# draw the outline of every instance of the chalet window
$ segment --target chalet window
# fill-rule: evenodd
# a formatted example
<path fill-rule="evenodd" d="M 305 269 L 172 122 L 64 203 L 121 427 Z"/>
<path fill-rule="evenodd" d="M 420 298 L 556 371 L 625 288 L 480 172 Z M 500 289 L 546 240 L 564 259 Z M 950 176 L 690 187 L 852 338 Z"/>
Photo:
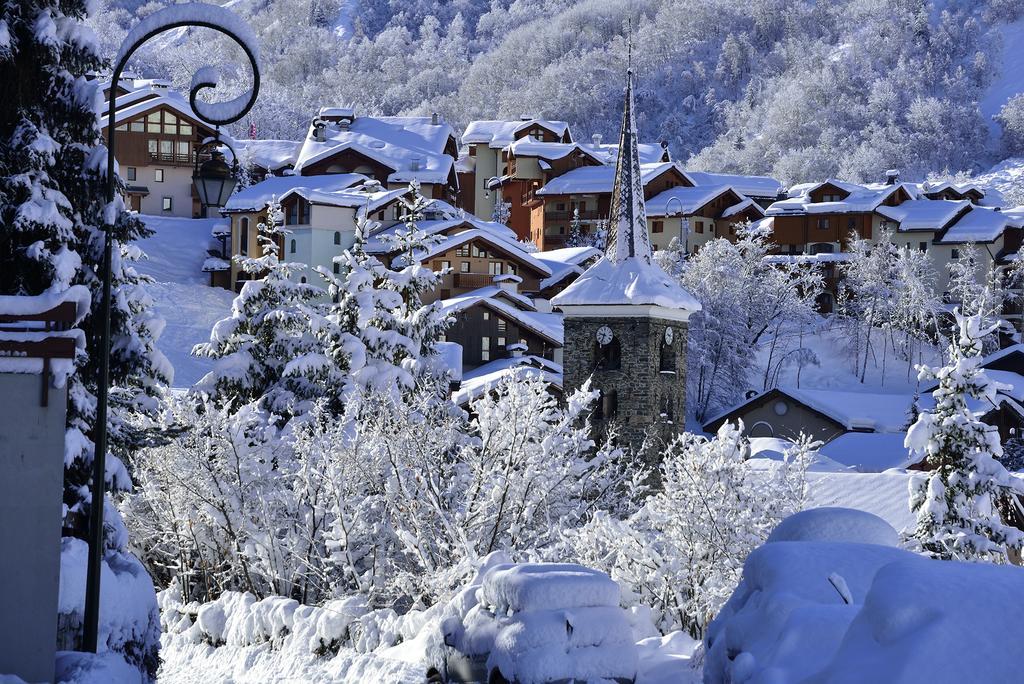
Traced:
<path fill-rule="evenodd" d="M 304 284 L 307 282 L 307 278 L 304 276 L 300 278 L 300 283 Z"/>
<path fill-rule="evenodd" d="M 499 333 L 506 333 L 507 323 L 503 318 L 498 317 L 497 322 L 497 328 Z"/>
<path fill-rule="evenodd" d="M 458 247 L 456 252 L 456 256 L 465 257 L 469 256 L 469 244 L 465 244 Z"/>
<path fill-rule="evenodd" d="M 919 242 L 919 248 L 921 252 L 926 252 L 927 250 L 927 243 L 926 241 L 923 241 Z"/>
<path fill-rule="evenodd" d="M 486 321 L 490 320 L 490 313 L 487 311 L 483 311 L 482 316 L 483 320 Z"/>
<path fill-rule="evenodd" d="M 333 273 L 336 274 L 340 274 L 340 265 L 336 260 L 333 264 Z"/>
<path fill-rule="evenodd" d="M 336 245 L 340 245 L 341 243 L 341 235 L 340 231 L 335 231 L 334 234 L 333 238 L 335 246 Z"/>
<path fill-rule="evenodd" d="M 465 261 L 461 261 L 463 262 L 460 262 L 460 271 L 463 273 L 469 273 L 470 271 L 470 263 Z"/>
<path fill-rule="evenodd" d="M 442 260 L 440 263 L 440 269 L 442 272 L 447 271 L 451 269 L 451 262 L 447 260 Z"/>
<path fill-rule="evenodd" d="M 699 221 L 695 221 L 694 223 L 694 227 L 695 233 L 697 233 L 702 234 L 704 231 L 704 227 L 703 223 Z"/>
<path fill-rule="evenodd" d="M 147 144 L 148 152 L 151 158 L 156 158 L 158 154 L 158 141 L 154 139 L 148 139 Z"/>
<path fill-rule="evenodd" d="M 960 258 L 959 250 L 955 248 L 954 247 L 951 251 L 951 259 L 956 260 Z"/>
<path fill-rule="evenodd" d="M 517 268 L 515 264 L 508 263 L 506 266 L 506 272 L 509 274 L 516 275 L 517 273 Z"/>
<path fill-rule="evenodd" d="M 127 181 L 137 181 L 137 171 L 136 167 L 127 167 Z"/>
<path fill-rule="evenodd" d="M 597 370 L 619 370 L 621 367 L 621 351 L 620 344 L 616 336 L 608 344 L 602 345 L 598 342 L 595 342 L 595 366 Z"/>
<path fill-rule="evenodd" d="M 676 355 L 674 345 L 666 343 L 663 339 L 661 344 L 660 355 L 660 366 L 659 370 L 662 372 L 670 372 L 674 373 L 676 370 Z"/>
<path fill-rule="evenodd" d="M 286 223 L 289 225 L 294 225 L 298 224 L 299 220 L 298 213 L 298 202 L 288 205 Z"/>
<path fill-rule="evenodd" d="M 506 338 L 504 337 L 500 337 L 500 335 L 497 339 L 497 345 L 498 349 L 505 349 L 506 345 Z"/>
<path fill-rule="evenodd" d="M 183 121 L 179 125 L 179 135 L 186 136 L 192 136 L 192 125 Z"/>
<path fill-rule="evenodd" d="M 664 222 L 660 220 L 653 221 L 652 230 L 653 233 L 662 233 L 664 230 Z"/>
<path fill-rule="evenodd" d="M 490 361 L 490 337 L 482 337 L 481 340 L 481 361 Z"/>
<path fill-rule="evenodd" d="M 240 221 L 240 241 L 239 250 L 242 255 L 248 255 L 249 233 L 249 218 L 242 218 Z"/>
<path fill-rule="evenodd" d="M 476 244 L 473 244 L 471 250 L 472 248 L 472 256 L 477 259 L 480 255 L 479 249 Z"/>
<path fill-rule="evenodd" d="M 290 251 L 292 254 L 296 253 L 297 249 L 297 243 L 295 239 L 291 239 L 290 244 Z"/>
<path fill-rule="evenodd" d="M 172 211 L 172 197 L 162 197 L 162 211 Z"/>
<path fill-rule="evenodd" d="M 488 263 L 488 273 L 493 276 L 500 275 L 502 274 L 502 262 L 495 262 L 493 261 Z"/>
<path fill-rule="evenodd" d="M 150 113 L 147 117 L 147 132 L 152 133 L 161 133 L 160 120 L 160 111 Z"/>
<path fill-rule="evenodd" d="M 561 212 L 566 210 L 566 206 L 564 202 L 562 203 L 556 203 L 556 210 Z"/>
<path fill-rule="evenodd" d="M 660 250 L 660 248 L 658 244 L 656 243 L 652 243 L 652 251 L 656 252 Z"/>
<path fill-rule="evenodd" d="M 154 170 L 154 178 L 155 182 L 164 182 L 164 170 L 159 168 Z"/>
<path fill-rule="evenodd" d="M 822 197 L 822 202 L 838 202 L 842 201 L 842 197 L 838 194 L 824 194 Z"/>
<path fill-rule="evenodd" d="M 164 112 L 164 117 L 163 134 L 177 135 L 177 120 L 175 116 L 169 112 Z"/>
<path fill-rule="evenodd" d="M 173 141 L 169 140 L 160 140 L 159 145 L 160 157 L 164 159 L 169 159 L 173 154 Z"/>
<path fill-rule="evenodd" d="M 139 120 L 130 122 L 129 127 L 130 132 L 144 132 L 145 128 L 145 124 L 142 120 Z"/>
<path fill-rule="evenodd" d="M 819 230 L 829 230 L 829 219 L 826 217 L 818 217 L 816 225 Z"/>
<path fill-rule="evenodd" d="M 578 206 L 580 213 L 582 213 L 586 211 L 586 202 L 584 201 L 580 201 Z"/>
<path fill-rule="evenodd" d="M 176 144 L 178 161 L 190 161 L 191 156 L 189 143 L 186 141 L 178 141 Z"/>

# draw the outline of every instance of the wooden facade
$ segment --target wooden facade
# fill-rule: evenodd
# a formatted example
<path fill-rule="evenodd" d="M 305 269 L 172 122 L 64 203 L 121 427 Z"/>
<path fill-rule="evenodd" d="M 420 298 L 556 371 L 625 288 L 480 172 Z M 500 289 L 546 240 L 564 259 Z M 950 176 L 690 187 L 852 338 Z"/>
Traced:
<path fill-rule="evenodd" d="M 559 346 L 556 341 L 501 311 L 499 307 L 491 305 L 488 300 L 483 299 L 475 304 L 458 312 L 451 327 L 445 332 L 445 340 L 458 343 L 463 346 L 463 371 L 471 370 L 491 361 L 513 356 L 506 347 L 518 343 L 525 344 L 528 348 L 522 353 L 553 360 L 555 351 Z"/>

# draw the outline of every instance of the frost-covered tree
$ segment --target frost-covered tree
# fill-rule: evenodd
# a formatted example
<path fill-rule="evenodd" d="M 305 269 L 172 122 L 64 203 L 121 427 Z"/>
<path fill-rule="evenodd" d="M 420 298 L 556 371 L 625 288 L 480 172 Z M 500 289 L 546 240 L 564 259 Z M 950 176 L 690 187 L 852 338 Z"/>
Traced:
<path fill-rule="evenodd" d="M 95 111 L 100 95 L 97 84 L 85 75 L 102 67 L 93 33 L 83 25 L 90 4 L 76 0 L 61 2 L 9 2 L 0 7 L 0 78 L 6 93 L 0 101 L 0 292 L 16 296 L 63 292 L 73 285 L 83 285 L 92 293 L 91 312 L 80 325 L 87 333 L 86 353 L 76 359 L 76 372 L 69 382 L 67 430 L 65 444 L 64 535 L 63 549 L 70 586 L 84 586 L 85 557 L 82 553 L 88 525 L 99 361 L 96 312 L 101 311 L 101 275 L 105 223 L 110 220 L 113 241 L 110 375 L 111 381 L 106 485 L 110 491 L 124 491 L 132 485 L 121 459 L 144 440 L 132 416 L 156 410 L 159 387 L 171 379 L 173 369 L 154 344 L 163 324 L 155 315 L 131 262 L 141 254 L 131 242 L 148 234 L 142 222 L 126 212 L 120 197 L 110 208 L 104 203 L 107 157 Z M 155 603 L 140 608 L 153 619 L 127 627 L 129 632 L 122 641 L 119 627 L 111 632 L 109 646 L 151 676 L 157 667 L 158 632 Z M 105 517 L 105 560 L 115 571 L 105 575 L 104 594 L 119 595 L 124 574 L 144 573 L 127 550 L 125 529 L 119 516 L 111 509 Z M 71 595 L 64 605 L 75 606 L 60 618 L 60 641 L 70 647 L 78 645 L 84 598 Z M 116 625 L 118 616 L 106 614 Z"/>
<path fill-rule="evenodd" d="M 1008 266 L 1001 266 L 990 260 L 986 260 L 988 264 L 985 268 L 979 262 L 979 251 L 974 245 L 966 245 L 960 249 L 959 258 L 948 263 L 949 279 L 947 295 L 949 301 L 958 305 L 962 311 L 977 312 L 983 317 L 982 326 L 986 328 L 993 324 L 998 324 L 993 332 L 983 342 L 983 353 L 991 353 L 999 348 L 999 332 L 1009 326 L 1002 318 L 1006 305 L 1018 299 L 1017 289 L 1020 285 L 1022 261 L 1016 260 Z"/>
<path fill-rule="evenodd" d="M 1001 142 L 1004 153 L 1008 156 L 1024 156 L 1024 92 L 1012 97 L 1004 104 L 995 118 L 1001 126 Z"/>
<path fill-rule="evenodd" d="M 924 458 L 929 472 L 926 477 L 912 480 L 910 487 L 910 507 L 917 517 L 917 526 L 909 539 L 927 555 L 943 559 L 1007 562 L 1009 553 L 1019 554 L 1024 543 L 1024 532 L 1003 522 L 999 508 L 1008 505 L 1021 512 L 1019 496 L 1024 495 L 1024 484 L 1009 474 L 998 459 L 1004 454 L 997 428 L 981 422 L 977 407 L 995 407 L 999 384 L 990 380 L 981 366 L 982 341 L 996 326 L 985 327 L 983 314 L 964 315 L 957 309 L 955 315 L 959 334 L 950 347 L 948 364 L 942 368 L 921 367 L 920 378 L 939 381 L 932 395 L 935 403 L 934 409 L 922 411 L 907 433 L 906 444 L 911 453 Z"/>
<path fill-rule="evenodd" d="M 805 495 L 805 471 L 815 445 L 802 439 L 779 465 L 768 472 L 748 467 L 749 445 L 742 435 L 742 427 L 726 423 L 712 439 L 685 433 L 668 445 L 661 466 L 662 489 L 651 496 L 639 511 L 624 519 L 602 512 L 580 529 L 568 532 L 565 554 L 585 564 L 606 571 L 623 587 L 627 600 L 654 607 L 656 624 L 664 633 L 683 628 L 697 639 L 730 595 L 741 577 L 745 556 L 764 541 L 779 521 L 802 508 Z"/>
<path fill-rule="evenodd" d="M 511 217 L 511 204 L 505 200 L 501 193 L 495 190 L 496 195 L 491 218 L 491 221 L 505 225 Z"/>
<path fill-rule="evenodd" d="M 785 359 L 794 342 L 799 346 L 798 324 L 807 322 L 813 314 L 815 301 L 822 288 L 821 272 L 812 266 L 783 261 L 777 263 L 767 258 L 772 246 L 766 231 L 741 224 L 737 230 L 738 239 L 735 243 L 723 238 L 708 241 L 695 255 L 683 256 L 678 241 L 659 257 L 669 272 L 678 272 L 681 284 L 702 303 L 702 311 L 690 318 L 688 351 L 688 407 L 700 421 L 712 411 L 731 405 L 752 385 L 767 383 L 771 375 L 768 371 L 761 377 L 753 377 L 754 360 L 759 347 L 768 345 L 771 366 Z"/>
<path fill-rule="evenodd" d="M 192 353 L 215 360 L 212 370 L 198 382 L 194 390 L 210 396 L 222 404 L 239 406 L 261 400 L 267 410 L 285 417 L 304 412 L 307 402 L 335 391 L 339 377 L 338 360 L 325 356 L 318 334 L 327 324 L 319 301 L 325 290 L 305 281 L 308 269 L 304 264 L 285 262 L 278 257 L 285 233 L 280 205 L 274 200 L 268 205 L 267 216 L 258 226 L 258 240 L 262 253 L 259 257 L 235 256 L 239 266 L 249 276 L 233 303 L 231 315 L 213 326 L 209 342 L 196 345 Z"/>

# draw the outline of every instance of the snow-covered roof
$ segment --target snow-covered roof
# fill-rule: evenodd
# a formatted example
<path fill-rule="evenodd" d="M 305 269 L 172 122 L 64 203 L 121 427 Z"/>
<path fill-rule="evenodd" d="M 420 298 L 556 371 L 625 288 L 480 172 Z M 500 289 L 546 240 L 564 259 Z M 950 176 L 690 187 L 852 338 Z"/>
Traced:
<path fill-rule="evenodd" d="M 464 373 L 460 388 L 451 397 L 458 406 L 463 406 L 477 399 L 506 379 L 536 376 L 547 383 L 561 389 L 563 384 L 563 370 L 561 365 L 534 355 L 526 355 L 519 357 L 508 357 L 495 360 Z"/>
<path fill-rule="evenodd" d="M 535 257 L 549 266 L 552 272 L 551 276 L 541 281 L 540 286 L 542 290 L 551 287 L 560 283 L 570 276 L 579 275 L 584 272 L 583 264 L 602 255 L 601 251 L 593 247 L 587 246 L 585 247 L 573 247 L 534 253 Z"/>
<path fill-rule="evenodd" d="M 765 214 L 764 209 L 753 200 L 748 197 L 742 201 L 725 209 L 720 218 L 728 218 L 742 213 L 746 211 L 752 210 L 763 218 Z"/>
<path fill-rule="evenodd" d="M 216 257 L 207 257 L 204 261 L 201 271 L 206 272 L 217 272 L 230 270 L 230 261 Z"/>
<path fill-rule="evenodd" d="M 462 217 L 455 217 L 430 220 L 421 220 L 416 222 L 417 229 L 429 236 L 433 236 L 450 232 L 457 229 L 468 230 L 477 229 L 489 232 L 500 238 L 510 242 L 516 242 L 518 237 L 513 230 L 499 223 L 482 221 L 469 215 Z M 392 250 L 388 238 L 395 237 L 398 232 L 406 230 L 404 223 L 398 223 L 372 232 L 371 237 L 366 244 L 366 251 L 373 253 L 386 253 Z"/>
<path fill-rule="evenodd" d="M 957 184 L 950 181 L 943 181 L 941 182 L 926 182 L 919 185 L 921 192 L 929 194 L 935 194 L 950 190 L 958 194 L 963 195 L 972 191 L 977 193 L 983 198 L 986 194 L 986 190 L 985 186 L 979 183 L 966 182 Z"/>
<path fill-rule="evenodd" d="M 741 412 L 745 407 L 758 404 L 773 393 L 780 393 L 832 419 L 850 431 L 904 432 L 909 419 L 909 410 L 913 402 L 913 397 L 906 394 L 890 394 L 784 387 L 779 387 L 762 393 L 705 421 L 705 426 L 711 426 L 734 413 Z"/>
<path fill-rule="evenodd" d="M 201 126 L 205 129 L 211 128 L 198 119 L 188 100 L 174 90 L 147 88 L 128 93 L 116 99 L 115 125 L 131 120 L 155 108 L 163 106 L 173 110 L 179 115 L 192 121 L 195 126 Z M 107 112 L 108 102 L 95 111 L 100 120 L 100 125 L 105 126 L 107 122 Z M 221 137 L 226 139 L 227 135 L 222 133 Z"/>
<path fill-rule="evenodd" d="M 800 254 L 771 254 L 764 257 L 763 260 L 768 263 L 783 263 L 802 264 L 825 263 L 834 263 L 850 261 L 853 257 L 852 253 L 844 252 L 836 253 Z"/>
<path fill-rule="evenodd" d="M 631 257 L 616 263 L 603 257 L 563 291 L 552 299 L 552 305 L 558 307 L 605 305 L 648 305 L 694 312 L 701 310 L 701 305 L 694 297 L 656 265 L 636 257 Z"/>
<path fill-rule="evenodd" d="M 501 290 L 495 286 L 482 288 L 463 295 L 442 300 L 440 304 L 445 313 L 454 314 L 476 306 L 485 306 L 500 315 L 515 322 L 521 327 L 532 331 L 554 345 L 559 346 L 563 345 L 563 329 L 561 316 L 536 312 L 532 307 L 532 303 L 528 306 L 510 293 Z"/>
<path fill-rule="evenodd" d="M 917 230 L 938 231 L 943 228 L 958 215 L 970 206 L 970 202 L 966 200 L 958 201 L 946 200 L 915 199 L 904 202 L 897 206 L 878 206 L 875 211 L 879 214 L 898 223 L 900 231 L 913 231 Z"/>
<path fill-rule="evenodd" d="M 328 174 L 316 176 L 297 176 L 293 175 L 268 178 L 258 183 L 238 191 L 231 196 L 224 207 L 224 212 L 247 211 L 261 211 L 273 197 L 282 198 L 285 194 L 301 188 L 308 191 L 333 192 L 349 188 L 368 179 L 360 174 Z"/>
<path fill-rule="evenodd" d="M 543 276 L 551 276 L 551 270 L 546 264 L 533 257 L 530 253 L 524 251 L 519 245 L 512 241 L 504 239 L 492 231 L 481 228 L 474 228 L 450 235 L 430 245 L 425 249 L 415 254 L 416 258 L 422 261 L 447 252 L 471 240 L 478 239 L 515 258 L 519 263 L 527 265 Z M 400 255 L 395 257 L 393 264 L 397 266 L 404 265 L 405 255 Z"/>
<path fill-rule="evenodd" d="M 85 349 L 85 332 L 79 328 L 71 328 L 67 330 L 48 330 L 43 316 L 53 309 L 66 303 L 74 304 L 74 318 L 68 322 L 72 325 L 78 325 L 90 310 L 92 299 L 89 289 L 83 285 L 74 285 L 64 291 L 33 296 L 11 295 L 0 295 L 0 317 L 39 317 L 40 320 L 9 321 L 0 332 L 0 341 L 26 345 L 41 343 L 50 338 L 65 338 L 69 354 L 44 360 L 41 353 L 37 356 L 21 350 L 0 355 L 0 372 L 24 374 L 42 374 L 49 368 L 55 386 L 62 387 L 69 376 L 75 372 L 75 355 Z"/>
<path fill-rule="evenodd" d="M 658 143 L 638 143 L 636 147 L 639 159 L 642 164 L 662 163 L 669 150 Z M 614 164 L 618 155 L 618 144 L 603 143 L 599 144 L 591 143 L 580 143 L 581 147 L 594 156 L 603 159 L 605 164 Z"/>
<path fill-rule="evenodd" d="M 553 161 L 562 159 L 575 152 L 580 152 L 592 158 L 602 165 L 606 162 L 604 156 L 596 156 L 577 143 L 543 142 L 527 137 L 515 141 L 504 148 L 516 157 L 534 157 L 542 160 Z"/>
<path fill-rule="evenodd" d="M 451 126 L 441 121 L 434 123 L 432 117 L 381 117 L 355 116 L 348 124 L 323 118 L 340 115 L 329 108 L 321 111 L 310 127 L 295 164 L 296 172 L 345 150 L 352 150 L 391 169 L 387 182 L 401 183 L 416 180 L 425 183 L 446 183 L 452 171 L 455 159 L 445 152 L 446 144 L 453 132 Z M 324 127 L 324 141 L 317 140 L 315 132 L 318 123 Z"/>
<path fill-rule="evenodd" d="M 777 179 L 765 176 L 754 176 L 734 174 L 713 173 L 701 171 L 689 171 L 685 174 L 697 185 L 726 185 L 731 187 L 740 194 L 750 197 L 769 198 L 776 198 L 780 192 L 786 191 L 783 183 Z"/>
<path fill-rule="evenodd" d="M 893 468 L 905 468 L 916 461 L 904 445 L 905 432 L 880 433 L 850 432 L 838 437 L 820 447 L 820 451 L 831 460 L 852 468 L 859 472 L 880 472 Z"/>
<path fill-rule="evenodd" d="M 991 243 L 1000 237 L 1008 226 L 1021 227 L 1020 221 L 999 211 L 982 207 L 972 206 L 971 210 L 962 216 L 945 231 L 937 242 L 946 244 L 967 243 Z"/>
<path fill-rule="evenodd" d="M 731 190 L 728 186 L 701 186 L 689 187 L 677 186 L 666 190 L 653 197 L 645 202 L 648 217 L 659 216 L 671 216 L 695 214 L 710 202 Z"/>
<path fill-rule="evenodd" d="M 615 174 L 615 165 L 603 165 L 597 166 L 588 166 L 576 168 L 551 180 L 543 187 L 537 191 L 537 195 L 550 195 L 604 193 L 611 193 L 614 184 Z M 653 164 L 641 164 L 640 169 L 642 181 L 645 185 L 675 165 L 670 162 L 660 162 Z"/>
<path fill-rule="evenodd" d="M 541 126 L 561 138 L 568 132 L 569 128 L 567 122 L 538 119 L 524 119 L 516 121 L 490 120 L 479 120 L 470 122 L 462 136 L 461 141 L 463 145 L 476 144 L 485 144 L 493 148 L 503 148 L 514 142 L 516 133 L 526 129 Z"/>
<path fill-rule="evenodd" d="M 789 213 L 860 213 L 873 211 L 894 193 L 900 190 L 906 191 L 912 199 L 917 197 L 917 190 L 915 186 L 903 183 L 888 185 L 857 185 L 831 179 L 825 182 L 795 186 L 791 189 L 789 198 L 772 203 L 766 211 L 767 215 L 783 215 Z M 826 185 L 834 187 L 849 194 L 840 201 L 811 202 L 811 193 Z"/>
<path fill-rule="evenodd" d="M 302 143 L 296 141 L 280 140 L 258 140 L 243 139 L 234 141 L 234 145 L 241 160 L 247 161 L 273 172 L 289 166 L 294 166 L 298 158 Z"/>

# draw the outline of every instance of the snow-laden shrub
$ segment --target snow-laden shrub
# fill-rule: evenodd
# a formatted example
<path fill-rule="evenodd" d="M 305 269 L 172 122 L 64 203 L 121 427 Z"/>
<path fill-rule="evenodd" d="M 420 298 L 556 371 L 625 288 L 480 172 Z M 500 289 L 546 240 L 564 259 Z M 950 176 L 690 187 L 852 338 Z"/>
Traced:
<path fill-rule="evenodd" d="M 479 560 L 493 551 L 534 552 L 559 542 L 563 531 L 583 524 L 596 510 L 617 510 L 632 498 L 633 477 L 643 478 L 620 450 L 594 446 L 584 417 L 594 394 L 585 389 L 570 394 L 562 406 L 539 379 L 527 374 L 512 377 L 472 405 L 472 417 L 449 402 L 444 388 L 425 383 L 412 393 L 352 393 L 341 417 L 318 407 L 280 431 L 271 418 L 253 406 L 232 413 L 209 402 L 179 401 L 173 408 L 172 422 L 191 426 L 165 445 L 142 451 L 135 462 L 139 490 L 124 503 L 135 537 L 146 542 L 143 556 L 164 584 L 177 583 L 185 601 L 213 599 L 226 591 L 247 591 L 258 599 L 278 594 L 308 605 L 355 594 L 365 596 L 371 608 L 392 608 L 399 612 L 445 600 L 472 574 Z M 359 632 L 367 644 L 392 638 L 386 620 Z"/>
<path fill-rule="evenodd" d="M 773 470 L 753 470 L 745 464 L 749 449 L 740 427 L 726 423 L 712 440 L 685 433 L 667 446 L 661 467 L 662 490 L 653 494 L 639 511 L 624 520 L 601 512 L 579 529 L 566 531 L 567 543 L 560 550 L 564 556 L 605 571 L 623 587 L 625 605 L 641 604 L 654 607 L 655 624 L 665 633 L 679 628 L 699 637 L 738 583 L 743 563 L 750 551 L 765 541 L 777 522 L 802 507 L 805 485 L 804 477 L 812 446 L 804 441 Z"/>
<path fill-rule="evenodd" d="M 1024 156 L 1024 94 L 1017 94 L 1009 99 L 1002 107 L 998 114 L 994 117 L 1001 127 L 1003 152 L 1008 156 Z"/>

